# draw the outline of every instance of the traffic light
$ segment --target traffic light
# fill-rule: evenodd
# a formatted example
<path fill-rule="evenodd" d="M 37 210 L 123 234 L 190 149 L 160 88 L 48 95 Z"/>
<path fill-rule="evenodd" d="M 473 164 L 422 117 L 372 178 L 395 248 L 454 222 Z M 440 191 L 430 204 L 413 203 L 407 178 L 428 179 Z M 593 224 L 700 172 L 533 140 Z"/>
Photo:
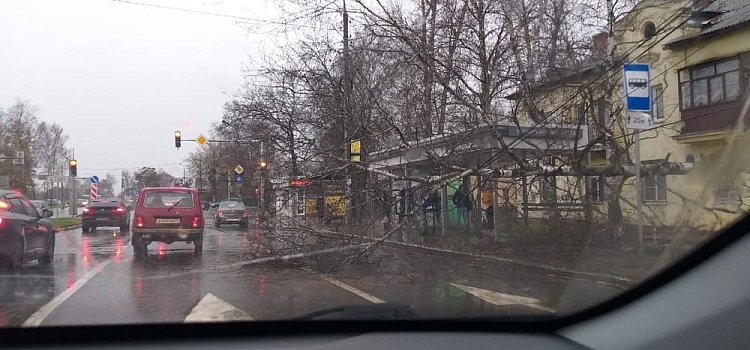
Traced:
<path fill-rule="evenodd" d="M 181 133 L 180 131 L 176 131 L 174 132 L 175 140 L 175 146 L 176 148 L 180 148 L 181 146 Z"/>
<path fill-rule="evenodd" d="M 71 159 L 69 162 L 69 176 L 72 177 L 77 177 L 77 166 L 78 164 L 76 159 Z"/>
<path fill-rule="evenodd" d="M 261 160 L 259 163 L 260 168 L 262 169 L 266 169 L 268 165 L 268 164 L 265 160 Z"/>
<path fill-rule="evenodd" d="M 259 195 L 260 193 L 260 189 L 256 187 L 254 190 L 255 195 Z"/>

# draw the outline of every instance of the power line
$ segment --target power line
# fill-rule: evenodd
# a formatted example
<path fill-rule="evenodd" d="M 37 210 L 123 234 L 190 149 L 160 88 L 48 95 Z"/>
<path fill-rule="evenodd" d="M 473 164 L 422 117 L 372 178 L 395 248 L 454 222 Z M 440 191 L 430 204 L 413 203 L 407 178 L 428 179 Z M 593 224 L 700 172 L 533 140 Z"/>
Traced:
<path fill-rule="evenodd" d="M 159 5 L 126 0 L 105 0 L 107 1 L 140 6 L 176 11 L 195 14 L 219 17 L 260 23 L 280 25 L 300 28 L 321 29 L 317 27 L 308 25 L 295 24 L 287 22 L 246 17 L 205 11 L 188 9 L 169 6 Z"/>

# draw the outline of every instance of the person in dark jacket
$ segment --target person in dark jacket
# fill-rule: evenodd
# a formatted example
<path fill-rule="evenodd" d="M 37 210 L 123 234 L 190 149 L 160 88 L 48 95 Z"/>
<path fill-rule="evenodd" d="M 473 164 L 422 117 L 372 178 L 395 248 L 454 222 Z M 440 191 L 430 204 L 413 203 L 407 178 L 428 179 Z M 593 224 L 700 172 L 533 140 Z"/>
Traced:
<path fill-rule="evenodd" d="M 469 224 L 469 213 L 472 207 L 471 196 L 465 190 L 465 186 L 461 185 L 456 191 L 453 196 L 453 201 L 457 208 L 458 212 L 458 219 L 457 217 L 458 224 L 468 228 Z"/>

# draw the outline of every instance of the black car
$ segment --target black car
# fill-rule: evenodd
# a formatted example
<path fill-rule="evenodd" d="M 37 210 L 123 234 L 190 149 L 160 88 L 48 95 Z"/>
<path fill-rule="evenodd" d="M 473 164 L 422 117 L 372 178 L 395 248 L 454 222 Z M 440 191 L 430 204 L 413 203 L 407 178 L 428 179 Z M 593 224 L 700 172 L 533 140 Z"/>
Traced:
<path fill-rule="evenodd" d="M 115 199 L 113 200 L 95 200 L 90 202 L 83 208 L 82 219 L 82 229 L 83 233 L 95 231 L 96 227 L 119 227 L 122 233 L 130 229 L 130 214 L 125 205 L 120 201 Z"/>
<path fill-rule="evenodd" d="M 48 218 L 53 215 L 49 209 L 39 210 L 26 198 L 18 192 L 5 190 L 0 190 L 0 255 L 3 265 L 13 268 L 18 268 L 28 261 L 37 259 L 40 265 L 48 265 L 53 261 L 55 245 L 55 233 L 53 225 Z"/>

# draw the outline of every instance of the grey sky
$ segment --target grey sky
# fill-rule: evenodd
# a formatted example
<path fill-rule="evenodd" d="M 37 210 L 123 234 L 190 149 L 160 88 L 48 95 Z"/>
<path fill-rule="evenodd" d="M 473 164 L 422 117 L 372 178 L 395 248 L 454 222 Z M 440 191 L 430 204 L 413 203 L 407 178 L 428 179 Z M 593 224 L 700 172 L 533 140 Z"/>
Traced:
<path fill-rule="evenodd" d="M 252 60 L 259 60 L 260 52 L 271 50 L 273 38 L 266 35 L 248 34 L 232 19 L 153 8 L 104 0 L 34 1 L 22 0 L 14 1 L 2 0 L 0 4 L 0 40 L 4 51 L 0 58 L 0 106 L 8 108 L 18 96 L 39 107 L 39 118 L 61 124 L 70 137 L 69 145 L 74 148 L 79 164 L 79 175 L 119 173 L 115 168 L 130 168 L 148 165 L 159 166 L 176 175 L 182 173 L 181 160 L 197 146 L 193 143 L 185 143 L 179 152 L 174 149 L 173 130 L 182 130 L 185 138 L 193 138 L 202 132 L 207 134 L 211 122 L 221 119 L 222 105 L 242 85 L 241 66 Z M 261 0 L 256 1 L 138 0 L 147 3 L 258 18 L 275 18 L 273 6 Z"/>

